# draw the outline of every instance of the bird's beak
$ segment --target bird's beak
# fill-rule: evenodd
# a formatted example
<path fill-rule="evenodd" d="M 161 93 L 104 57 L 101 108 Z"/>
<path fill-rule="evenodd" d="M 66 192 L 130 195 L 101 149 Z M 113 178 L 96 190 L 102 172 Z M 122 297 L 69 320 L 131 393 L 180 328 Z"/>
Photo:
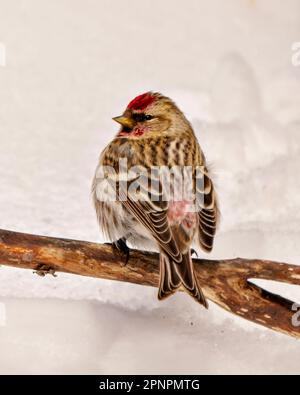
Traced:
<path fill-rule="evenodd" d="M 135 123 L 133 119 L 129 117 L 123 116 L 119 116 L 112 119 L 123 126 L 123 127 L 131 129 L 135 126 Z"/>

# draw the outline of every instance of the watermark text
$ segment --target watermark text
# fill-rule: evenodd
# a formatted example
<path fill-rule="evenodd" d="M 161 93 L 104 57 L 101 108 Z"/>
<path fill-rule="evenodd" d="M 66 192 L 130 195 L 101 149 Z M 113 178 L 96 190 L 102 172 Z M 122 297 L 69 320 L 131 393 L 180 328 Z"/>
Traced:
<path fill-rule="evenodd" d="M 0 67 L 5 67 L 6 65 L 6 48 L 4 44 L 0 42 Z"/>
<path fill-rule="evenodd" d="M 165 166 L 154 166 L 147 168 L 140 166 L 134 166 L 128 169 L 126 157 L 119 159 L 118 172 L 113 166 L 99 166 L 95 178 L 95 196 L 98 201 L 105 202 L 127 201 L 128 199 L 134 202 L 185 202 L 188 207 L 188 212 L 199 212 L 202 208 L 213 209 L 214 205 L 214 200 L 210 201 L 208 197 L 211 191 L 211 186 L 205 166 L 175 166 L 171 167 Z"/>
<path fill-rule="evenodd" d="M 296 303 L 294 303 L 294 305 L 292 307 L 292 311 L 295 312 L 295 313 L 292 318 L 292 325 L 295 327 L 300 327 L 300 305 Z"/>
<path fill-rule="evenodd" d="M 300 67 L 300 41 L 298 42 L 294 42 L 292 46 L 292 53 L 293 51 L 292 58 L 292 63 L 294 67 Z"/>
<path fill-rule="evenodd" d="M 4 303 L 0 303 L 0 327 L 2 327 L 6 326 L 6 308 Z"/>

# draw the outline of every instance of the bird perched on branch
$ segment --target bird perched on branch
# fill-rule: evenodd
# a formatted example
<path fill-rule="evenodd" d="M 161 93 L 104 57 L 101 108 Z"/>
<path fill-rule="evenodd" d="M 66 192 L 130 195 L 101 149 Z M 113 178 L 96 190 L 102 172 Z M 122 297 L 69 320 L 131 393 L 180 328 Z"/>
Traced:
<path fill-rule="evenodd" d="M 102 152 L 93 183 L 92 191 L 94 203 L 100 226 L 105 234 L 119 250 L 128 253 L 127 241 L 138 247 L 155 246 L 160 251 L 160 267 L 159 300 L 168 297 L 181 287 L 204 306 L 209 307 L 195 276 L 191 257 L 192 245 L 196 241 L 204 251 L 208 252 L 212 250 L 219 214 L 218 205 L 214 187 L 207 168 L 205 157 L 199 145 L 190 123 L 172 100 L 158 93 L 149 92 L 135 98 L 130 102 L 122 116 L 113 119 L 122 126 L 114 139 Z"/>

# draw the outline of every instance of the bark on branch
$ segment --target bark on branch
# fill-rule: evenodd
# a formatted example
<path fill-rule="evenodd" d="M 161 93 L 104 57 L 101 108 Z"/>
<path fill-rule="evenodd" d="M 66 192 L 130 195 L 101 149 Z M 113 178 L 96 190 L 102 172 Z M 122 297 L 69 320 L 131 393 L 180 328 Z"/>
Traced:
<path fill-rule="evenodd" d="M 154 287 L 158 286 L 159 271 L 157 254 L 143 251 L 132 250 L 127 266 L 121 266 L 124 262 L 123 258 L 114 252 L 110 245 L 102 245 L 93 243 L 23 234 L 4 230 L 0 230 L 0 265 L 33 270 L 42 275 L 49 273 L 61 272 L 105 279 L 127 282 Z M 280 296 L 271 293 L 253 284 L 249 279 L 261 279 L 277 281 L 300 286 L 300 266 L 261 260 L 251 260 L 238 258 L 230 260 L 194 260 L 196 273 L 199 283 L 202 287 L 206 297 L 226 310 L 232 313 L 266 327 L 300 339 L 300 327 L 296 325 L 294 303 Z"/>

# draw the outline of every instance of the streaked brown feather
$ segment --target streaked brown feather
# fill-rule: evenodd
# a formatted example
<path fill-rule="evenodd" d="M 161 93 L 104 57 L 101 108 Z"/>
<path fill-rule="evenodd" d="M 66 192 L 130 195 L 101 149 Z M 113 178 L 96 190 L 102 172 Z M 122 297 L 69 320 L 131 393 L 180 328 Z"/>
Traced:
<path fill-rule="evenodd" d="M 182 264 L 178 265 L 175 263 L 167 256 L 163 253 L 160 254 L 160 280 L 158 298 L 162 300 L 170 296 L 182 285 L 187 293 L 191 295 L 194 299 L 206 308 L 208 308 L 208 304 L 206 299 L 201 289 L 198 284 L 194 274 L 194 270 L 192 260 L 189 252 L 184 254 L 182 258 Z"/>

